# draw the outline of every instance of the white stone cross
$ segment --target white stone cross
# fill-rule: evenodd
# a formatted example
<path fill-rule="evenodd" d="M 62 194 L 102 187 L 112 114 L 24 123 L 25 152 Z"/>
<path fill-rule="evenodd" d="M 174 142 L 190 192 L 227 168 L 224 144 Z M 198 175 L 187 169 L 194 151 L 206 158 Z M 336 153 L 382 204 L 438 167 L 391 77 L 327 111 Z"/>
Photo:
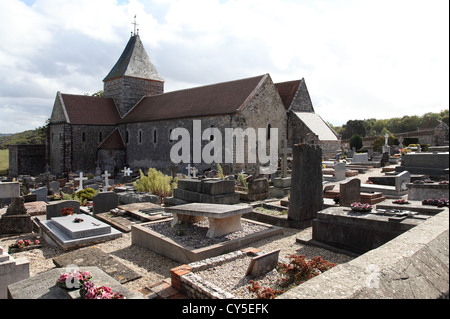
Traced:
<path fill-rule="evenodd" d="M 104 192 L 108 190 L 108 188 L 110 185 L 109 186 L 109 181 L 108 177 L 112 175 L 107 172 L 109 171 L 105 171 L 105 173 L 101 176 L 105 178 L 105 182 L 103 188 L 103 190 Z"/>
<path fill-rule="evenodd" d="M 132 172 L 132 170 L 130 168 L 124 167 L 124 170 L 121 171 L 124 173 L 124 176 L 130 176 Z"/>
<path fill-rule="evenodd" d="M 388 140 L 389 136 L 387 132 L 385 135 L 385 146 L 388 146 Z"/>
<path fill-rule="evenodd" d="M 196 174 L 198 173 L 198 169 L 196 167 L 192 167 L 191 170 L 192 173 L 194 178 L 196 178 Z"/>
<path fill-rule="evenodd" d="M 186 167 L 188 175 L 186 176 L 189 178 L 191 178 L 191 167 L 189 163 L 187 167 Z"/>
<path fill-rule="evenodd" d="M 281 177 L 283 178 L 287 177 L 287 157 L 289 153 L 292 153 L 292 148 L 288 148 L 287 145 L 287 140 L 283 140 L 279 152 L 282 159 L 281 162 Z"/>
<path fill-rule="evenodd" d="M 74 179 L 79 181 L 79 189 L 82 190 L 83 188 L 83 182 L 84 180 L 88 180 L 88 178 L 87 177 L 83 177 L 83 172 L 80 172 L 80 177 Z"/>

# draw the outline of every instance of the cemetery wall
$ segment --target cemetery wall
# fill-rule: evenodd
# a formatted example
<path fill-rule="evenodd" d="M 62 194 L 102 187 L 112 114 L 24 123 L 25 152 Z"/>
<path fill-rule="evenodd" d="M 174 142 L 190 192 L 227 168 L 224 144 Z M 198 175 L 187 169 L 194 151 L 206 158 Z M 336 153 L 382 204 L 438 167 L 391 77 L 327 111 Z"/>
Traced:
<path fill-rule="evenodd" d="M 339 265 L 291 290 L 282 295 L 277 299 L 372 299 L 379 298 L 400 299 L 423 298 L 428 299 L 449 298 L 449 209 L 446 210 L 404 233 L 383 245 L 364 254 L 344 264 Z"/>
<path fill-rule="evenodd" d="M 8 145 L 9 153 L 9 177 L 16 177 L 19 175 L 37 175 L 45 171 L 46 157 L 46 148 L 44 144 L 40 145 Z"/>
<path fill-rule="evenodd" d="M 122 77 L 117 79 L 111 80 L 104 83 L 104 96 L 113 98 L 122 118 L 143 96 L 150 96 L 164 93 L 164 82 L 155 81 L 130 77 Z"/>

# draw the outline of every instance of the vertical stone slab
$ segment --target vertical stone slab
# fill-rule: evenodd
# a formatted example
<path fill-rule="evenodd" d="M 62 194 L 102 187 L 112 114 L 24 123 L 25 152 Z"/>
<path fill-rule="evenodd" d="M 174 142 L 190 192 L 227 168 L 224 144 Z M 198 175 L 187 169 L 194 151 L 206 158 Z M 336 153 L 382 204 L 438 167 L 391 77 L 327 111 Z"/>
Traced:
<path fill-rule="evenodd" d="M 360 202 L 361 198 L 360 192 L 361 186 L 361 182 L 358 178 L 354 178 L 342 183 L 340 183 L 340 206 L 350 206 L 352 203 L 356 202 Z"/>
<path fill-rule="evenodd" d="M 299 222 L 309 220 L 315 218 L 317 212 L 323 209 L 322 179 L 322 151 L 319 145 L 299 144 L 293 146 L 293 163 L 291 183 L 290 196 L 288 215 L 288 220 Z"/>

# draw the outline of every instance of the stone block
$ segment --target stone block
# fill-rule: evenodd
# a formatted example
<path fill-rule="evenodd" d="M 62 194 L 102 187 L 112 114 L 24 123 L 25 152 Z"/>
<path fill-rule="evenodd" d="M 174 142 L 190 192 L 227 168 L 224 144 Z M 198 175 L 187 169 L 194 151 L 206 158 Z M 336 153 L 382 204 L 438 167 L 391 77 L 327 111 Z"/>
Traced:
<path fill-rule="evenodd" d="M 116 208 L 119 204 L 119 198 L 118 194 L 112 191 L 109 191 L 105 192 L 101 192 L 94 195 L 93 200 L 93 213 L 95 214 L 99 213 L 108 212 L 112 209 Z"/>
<path fill-rule="evenodd" d="M 20 183 L 18 182 L 0 182 L 0 199 L 4 198 L 8 198 L 19 197 L 20 195 Z"/>

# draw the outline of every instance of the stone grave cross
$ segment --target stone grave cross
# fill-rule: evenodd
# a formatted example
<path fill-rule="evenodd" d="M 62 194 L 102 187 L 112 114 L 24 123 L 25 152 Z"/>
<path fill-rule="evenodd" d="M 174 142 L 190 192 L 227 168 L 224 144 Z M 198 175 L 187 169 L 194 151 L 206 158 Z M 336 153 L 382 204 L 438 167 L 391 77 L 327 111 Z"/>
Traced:
<path fill-rule="evenodd" d="M 77 178 L 74 179 L 79 181 L 79 190 L 82 190 L 83 188 L 83 181 L 88 180 L 88 178 L 87 177 L 83 177 L 83 172 L 80 172 L 80 176 Z"/>
<path fill-rule="evenodd" d="M 289 153 L 292 153 L 292 148 L 288 148 L 287 145 L 287 140 L 283 140 L 279 151 L 281 158 L 281 177 L 283 178 L 287 177 L 287 157 Z"/>
<path fill-rule="evenodd" d="M 105 173 L 101 176 L 105 178 L 105 182 L 103 188 L 103 190 L 104 192 L 108 190 L 108 188 L 110 185 L 109 186 L 109 181 L 108 177 L 112 175 L 107 172 L 109 171 L 105 171 Z"/>
<path fill-rule="evenodd" d="M 193 178 L 196 178 L 196 174 L 197 174 L 199 170 L 195 167 L 193 167 L 192 166 L 191 171 L 193 175 Z"/>
<path fill-rule="evenodd" d="M 124 176 L 131 176 L 132 170 L 130 168 L 124 167 L 124 170 L 121 171 L 124 173 Z"/>
<path fill-rule="evenodd" d="M 175 178 L 176 175 L 175 174 L 176 172 L 179 168 L 180 167 L 176 164 L 172 162 L 167 168 L 171 173 L 172 179 Z"/>
<path fill-rule="evenodd" d="M 186 167 L 188 175 L 186 176 L 189 178 L 191 178 L 191 166 L 189 163 L 187 167 Z"/>
<path fill-rule="evenodd" d="M 387 132 L 385 135 L 385 146 L 388 146 L 388 140 L 389 136 Z"/>

